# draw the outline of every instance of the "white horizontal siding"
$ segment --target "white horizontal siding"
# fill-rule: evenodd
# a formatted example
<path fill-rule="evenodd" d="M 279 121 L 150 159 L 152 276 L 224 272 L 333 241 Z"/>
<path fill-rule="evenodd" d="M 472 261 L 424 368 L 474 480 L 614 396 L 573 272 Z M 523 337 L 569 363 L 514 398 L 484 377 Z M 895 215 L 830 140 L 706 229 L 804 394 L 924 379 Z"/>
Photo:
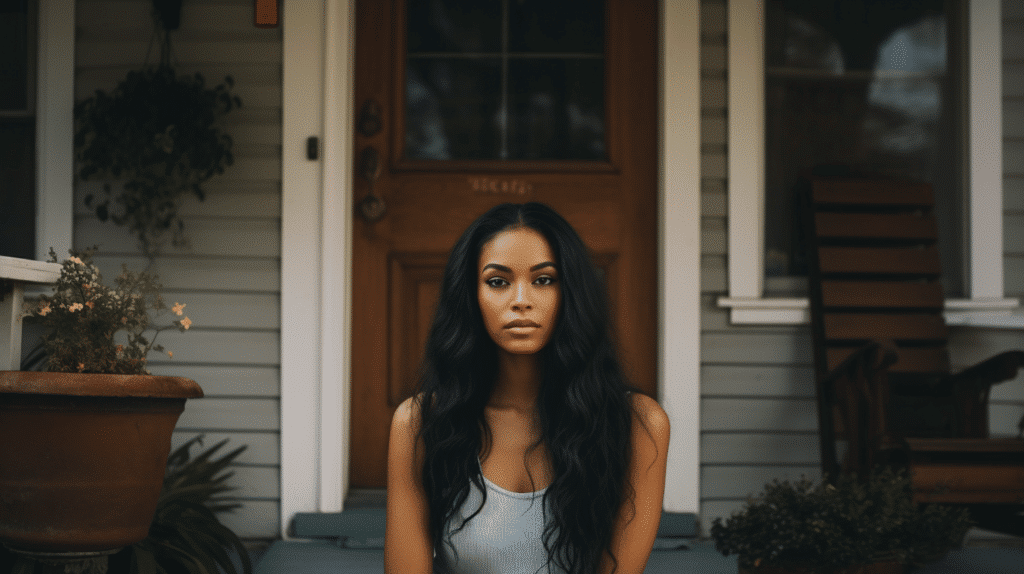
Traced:
<path fill-rule="evenodd" d="M 816 461 L 810 464 L 794 466 L 784 465 L 742 465 L 724 466 L 706 465 L 702 470 L 701 490 L 702 498 L 723 501 L 735 499 L 735 492 L 757 493 L 772 479 L 787 480 L 796 480 L 802 477 L 817 479 L 821 476 L 819 465 Z"/>
<path fill-rule="evenodd" d="M 201 446 L 193 446 L 193 453 L 198 452 L 198 448 L 209 448 L 225 439 L 229 441 L 218 451 L 218 455 L 229 452 L 242 445 L 248 447 L 235 459 L 236 463 L 244 465 L 257 465 L 272 466 L 277 464 L 280 459 L 280 445 L 279 436 L 277 432 L 255 431 L 213 431 L 205 433 Z M 172 442 L 172 451 L 194 437 L 193 433 L 179 428 L 173 435 Z"/>
<path fill-rule="evenodd" d="M 170 290 L 210 290 L 257 293 L 280 293 L 280 258 L 257 258 L 240 255 L 232 257 L 195 257 L 184 255 L 170 254 L 158 258 L 149 271 L 157 273 L 164 288 Z M 108 255 L 101 252 L 93 259 L 105 277 L 115 277 L 120 271 L 122 262 L 128 265 L 130 269 L 140 270 L 146 267 L 146 258 L 138 254 Z"/>
<path fill-rule="evenodd" d="M 229 438 L 221 453 L 245 444 L 247 448 L 230 469 L 244 507 L 222 519 L 243 538 L 274 538 L 280 536 L 279 519 L 280 481 L 280 364 L 281 66 L 281 29 L 261 30 L 253 25 L 253 4 L 247 0 L 194 0 L 184 3 L 180 30 L 172 33 L 174 61 L 180 73 L 202 73 L 208 85 L 217 85 L 230 75 L 244 106 L 222 119 L 222 127 L 233 139 L 234 164 L 205 185 L 206 201 L 188 197 L 182 207 L 188 246 L 180 249 L 167 245 L 149 270 L 159 274 L 166 301 L 187 303 L 185 313 L 194 322 L 189 332 L 165 331 L 157 340 L 175 355 L 151 354 L 152 372 L 193 378 L 203 387 L 206 398 L 188 401 L 173 436 L 175 448 L 198 434 L 205 434 L 204 448 Z M 78 0 L 76 47 L 76 96 L 79 101 L 100 89 L 108 91 L 130 71 L 146 63 L 152 32 L 151 3 L 134 0 Z M 84 204 L 86 194 L 103 198 L 102 182 L 76 183 L 74 244 L 77 248 L 99 245 L 98 265 L 108 281 L 119 273 L 122 261 L 135 271 L 148 265 L 130 234 L 124 229 L 98 220 Z M 147 59 L 151 65 L 159 60 L 155 45 Z"/>
<path fill-rule="evenodd" d="M 765 452 L 774 453 L 774 464 L 793 466 L 816 466 L 819 460 L 818 437 L 815 431 L 799 431 L 783 434 L 768 435 L 740 431 L 722 432 L 714 432 L 709 431 L 702 436 L 701 449 L 705 454 L 703 462 L 707 466 L 719 465 L 724 466 L 749 465 L 764 464 Z"/>
<path fill-rule="evenodd" d="M 272 219 L 191 217 L 185 219 L 187 246 L 181 249 L 171 248 L 168 240 L 165 251 L 179 251 L 187 255 L 198 257 L 207 256 L 230 257 L 237 255 L 270 258 L 280 255 L 280 244 L 279 221 Z M 76 245 L 98 245 L 104 253 L 131 253 L 136 249 L 137 241 L 125 226 L 112 229 L 109 223 L 90 217 L 76 220 L 74 235 Z"/>
<path fill-rule="evenodd" d="M 774 478 L 816 477 L 820 476 L 815 394 L 810 335 L 807 328 L 772 328 L 730 325 L 727 312 L 717 307 L 714 301 L 726 292 L 727 235 L 728 231 L 726 164 L 727 148 L 725 0 L 704 0 L 702 16 L 702 279 L 702 420 L 701 459 L 702 463 L 701 522 L 706 530 L 715 518 L 723 518 L 741 507 L 746 498 Z M 1024 3 L 1004 2 L 1004 53 L 1003 76 L 1004 102 L 1005 285 L 1008 296 L 1024 297 Z M 1004 330 L 954 329 L 951 335 L 951 351 L 955 368 L 966 366 L 1005 350 L 1024 347 L 1021 331 Z M 1016 424 L 1024 412 L 1024 376 L 993 388 L 990 408 L 991 430 L 994 435 L 1008 436 L 1017 434 Z"/>

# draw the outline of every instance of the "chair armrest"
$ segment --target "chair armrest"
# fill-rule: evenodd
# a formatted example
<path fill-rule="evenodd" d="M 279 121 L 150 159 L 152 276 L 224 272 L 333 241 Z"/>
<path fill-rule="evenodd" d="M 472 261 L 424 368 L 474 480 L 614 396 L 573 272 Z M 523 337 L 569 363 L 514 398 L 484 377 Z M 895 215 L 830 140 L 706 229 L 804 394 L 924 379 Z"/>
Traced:
<path fill-rule="evenodd" d="M 842 376 L 849 375 L 874 373 L 888 368 L 898 360 L 898 350 L 893 341 L 886 339 L 872 339 L 847 357 L 838 365 L 829 371 L 822 382 L 828 384 L 832 384 Z"/>
<path fill-rule="evenodd" d="M 1015 378 L 1021 366 L 1024 366 L 1024 351 L 1016 350 L 1001 353 L 974 365 L 950 377 L 948 381 L 956 388 L 966 384 L 975 387 L 988 386 L 1006 381 Z"/>
<path fill-rule="evenodd" d="M 874 451 L 886 441 L 887 431 L 885 411 L 888 400 L 887 368 L 898 360 L 898 352 L 892 341 L 877 339 L 866 343 L 848 356 L 819 382 L 818 397 L 820 450 L 823 470 L 830 480 L 837 478 L 841 472 L 852 472 L 863 475 L 875 466 Z M 837 457 L 834 413 L 840 417 L 845 434 L 848 449 L 843 463 Z"/>
<path fill-rule="evenodd" d="M 947 379 L 962 409 L 958 414 L 961 418 L 959 426 L 966 437 L 988 437 L 988 400 L 991 388 L 995 384 L 1001 383 L 1016 377 L 1020 367 L 1024 365 L 1024 351 L 1018 350 L 1003 352 L 951 376 Z M 1024 435 L 1024 417 L 1018 425 Z"/>

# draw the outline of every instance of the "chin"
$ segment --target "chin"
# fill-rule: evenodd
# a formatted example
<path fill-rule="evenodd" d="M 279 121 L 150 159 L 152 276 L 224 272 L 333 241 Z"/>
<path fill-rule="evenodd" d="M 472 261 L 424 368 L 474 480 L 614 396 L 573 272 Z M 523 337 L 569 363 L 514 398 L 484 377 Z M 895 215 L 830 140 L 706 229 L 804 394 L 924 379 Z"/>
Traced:
<path fill-rule="evenodd" d="M 524 355 L 535 354 L 543 348 L 543 344 L 532 342 L 527 343 L 501 345 L 501 349 L 509 354 L 520 355 Z"/>

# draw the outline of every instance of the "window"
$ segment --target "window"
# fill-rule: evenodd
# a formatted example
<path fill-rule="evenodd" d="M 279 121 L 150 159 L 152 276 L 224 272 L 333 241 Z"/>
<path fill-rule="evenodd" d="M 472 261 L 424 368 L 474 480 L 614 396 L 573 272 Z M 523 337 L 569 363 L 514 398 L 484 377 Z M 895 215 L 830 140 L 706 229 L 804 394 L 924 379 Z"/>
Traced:
<path fill-rule="evenodd" d="M 875 174 L 930 182 L 935 189 L 945 287 L 949 295 L 962 295 L 961 251 L 962 173 L 960 158 L 964 109 L 959 92 L 960 1 L 932 0 L 908 4 L 859 0 L 834 0 L 809 3 L 798 0 L 769 0 L 766 6 L 765 84 L 766 102 L 765 263 L 766 287 L 771 290 L 772 277 L 806 276 L 805 251 L 797 217 L 800 205 L 794 191 L 804 175 Z"/>
<path fill-rule="evenodd" d="M 0 167 L 0 255 L 30 259 L 35 257 L 35 136 L 35 13 L 27 0 L 0 3 L 0 155 L 4 160 Z"/>
<path fill-rule="evenodd" d="M 1 254 L 45 261 L 51 246 L 59 254 L 65 254 L 71 246 L 73 211 L 73 120 L 75 54 L 74 33 L 75 13 L 74 4 L 59 0 L 22 0 L 4 3 L 0 17 L 5 35 L 9 33 L 13 37 L 0 39 L 0 50 L 6 51 L 0 58 L 0 92 L 5 92 L 0 107 L 0 120 L 4 173 L 0 174 L 1 218 L 6 219 L 7 198 L 16 196 L 10 174 L 16 172 L 19 189 L 34 190 L 34 199 L 21 218 L 28 226 L 21 228 L 21 244 L 34 243 L 29 247 Z M 11 162 L 7 147 L 20 145 L 15 151 L 19 159 Z M 11 94 L 7 94 L 8 87 L 22 83 L 25 87 L 13 89 Z M 27 62 L 23 71 L 17 71 L 16 62 Z M 0 244 L 7 245 L 7 238 L 0 235 Z M 10 142 L 16 132 L 19 144 Z"/>
<path fill-rule="evenodd" d="M 807 322 L 808 306 L 805 297 L 771 297 L 765 283 L 765 199 L 766 171 L 765 148 L 765 0 L 731 0 L 729 6 L 729 176 L 729 296 L 721 299 L 719 305 L 730 308 L 733 323 L 797 324 Z M 966 221 L 964 239 L 967 284 L 964 288 L 965 298 L 947 299 L 947 319 L 954 323 L 979 324 L 1003 324 L 1003 319 L 990 319 L 993 313 L 1010 311 L 1018 302 L 1003 298 L 1002 251 L 1002 186 L 1001 81 L 1001 16 L 999 0 L 970 0 L 967 7 L 967 75 L 965 79 L 969 113 L 967 133 L 963 144 L 968 151 L 959 157 L 966 157 Z"/>

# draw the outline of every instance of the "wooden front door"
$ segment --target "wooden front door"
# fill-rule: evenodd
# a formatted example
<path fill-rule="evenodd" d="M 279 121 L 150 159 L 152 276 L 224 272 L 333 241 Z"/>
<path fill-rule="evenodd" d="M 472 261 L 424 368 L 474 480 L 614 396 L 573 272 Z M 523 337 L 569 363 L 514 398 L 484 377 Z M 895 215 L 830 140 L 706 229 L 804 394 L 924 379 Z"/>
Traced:
<path fill-rule="evenodd" d="M 657 4 L 650 0 L 505 1 L 455 0 L 441 1 L 359 0 L 356 9 L 355 168 L 355 217 L 353 250 L 351 486 L 359 488 L 385 487 L 387 435 L 393 409 L 412 392 L 447 252 L 471 221 L 497 203 L 541 201 L 559 211 L 582 235 L 605 273 L 623 362 L 632 382 L 653 396 L 656 382 L 657 268 Z"/>

